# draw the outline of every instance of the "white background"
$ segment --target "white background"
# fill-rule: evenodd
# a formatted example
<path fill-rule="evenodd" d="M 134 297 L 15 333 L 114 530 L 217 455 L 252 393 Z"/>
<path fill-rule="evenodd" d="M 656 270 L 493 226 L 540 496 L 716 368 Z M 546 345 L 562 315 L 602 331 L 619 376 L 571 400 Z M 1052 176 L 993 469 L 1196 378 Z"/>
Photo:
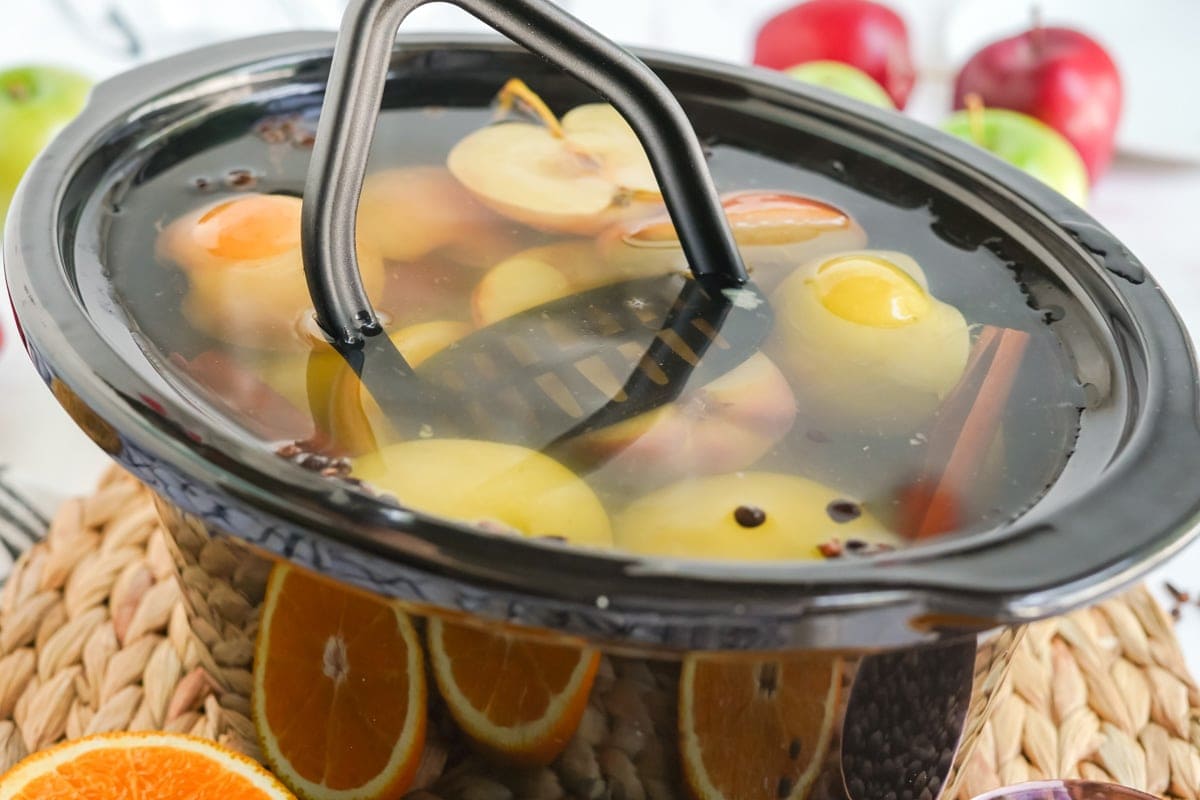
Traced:
<path fill-rule="evenodd" d="M 1200 26 L 1200 3 L 1195 0 L 1092 0 L 1088 2 L 1042 2 L 1048 23 L 1060 18 L 1093 32 L 1115 51 L 1126 79 L 1128 102 L 1121 138 L 1126 150 L 1092 194 L 1091 211 L 1143 259 L 1194 332 L 1200 331 L 1200 250 L 1197 246 L 1197 215 L 1200 211 L 1200 167 L 1143 157 L 1147 153 L 1186 154 L 1200 152 L 1200 111 L 1191 90 L 1200 75 L 1200 53 L 1188 39 Z M 0 67 L 32 60 L 75 66 L 101 78 L 134 62 L 103 46 L 106 12 L 117 6 L 148 39 L 141 59 L 213 40 L 275 29 L 335 26 L 338 5 L 330 0 L 208 0 L 196 3 L 167 0 L 0 0 Z M 0 303 L 0 323 L 6 343 L 0 353 L 0 459 L 26 484 L 49 486 L 64 492 L 85 492 L 106 460 L 66 419 L 36 378 L 16 340 L 7 303 Z M 754 31 L 764 18 L 784 4 L 769 0 L 564 0 L 564 5 L 616 40 L 739 62 L 749 61 Z M 908 113 L 935 123 L 948 109 L 949 84 L 956 64 L 980 42 L 1021 21 L 1027 4 L 974 0 L 891 0 L 910 23 L 920 73 L 918 89 Z M 1156 590 L 1166 577 L 1196 594 L 1200 588 L 1200 544 L 1181 553 L 1149 579 Z M 455 9 L 436 5 L 419 10 L 405 26 L 406 30 L 482 29 Z M 1192 607 L 1178 629 L 1193 670 L 1200 674 L 1200 608 Z M 72 5 L 82 24 L 68 22 L 60 10 Z M 1139 24 L 1133 25 L 1121 15 L 1133 8 Z"/>

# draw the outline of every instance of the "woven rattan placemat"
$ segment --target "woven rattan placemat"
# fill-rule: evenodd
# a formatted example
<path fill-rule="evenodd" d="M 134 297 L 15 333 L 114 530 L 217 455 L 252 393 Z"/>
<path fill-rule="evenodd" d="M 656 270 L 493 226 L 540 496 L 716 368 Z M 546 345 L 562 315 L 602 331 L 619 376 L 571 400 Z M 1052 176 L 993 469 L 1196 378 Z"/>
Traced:
<path fill-rule="evenodd" d="M 116 468 L 107 474 L 93 495 L 63 503 L 45 538 L 20 558 L 0 597 L 0 769 L 61 739 L 110 730 L 159 728 L 211 737 L 258 757 L 249 711 L 249 654 L 233 647 L 227 652 L 211 652 L 190 632 L 163 532 L 147 489 Z M 1168 616 L 1143 587 L 1089 609 L 1029 626 L 966 770 L 962 795 L 965 799 L 997 786 L 1046 777 L 1076 777 L 1117 782 L 1170 798 L 1200 799 L 1200 694 L 1187 671 Z"/>

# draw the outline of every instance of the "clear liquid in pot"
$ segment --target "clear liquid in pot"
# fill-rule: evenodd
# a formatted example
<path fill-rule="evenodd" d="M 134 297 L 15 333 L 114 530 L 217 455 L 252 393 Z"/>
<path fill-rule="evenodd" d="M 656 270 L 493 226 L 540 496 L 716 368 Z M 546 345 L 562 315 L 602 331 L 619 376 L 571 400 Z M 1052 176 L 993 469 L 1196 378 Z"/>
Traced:
<path fill-rule="evenodd" d="M 687 388 L 672 405 L 583 436 L 548 456 L 509 444 L 446 436 L 432 427 L 403 442 L 343 361 L 315 336 L 299 261 L 299 201 L 313 135 L 310 117 L 228 121 L 219 141 L 196 153 L 158 159 L 122 198 L 108 237 L 115 292 L 150 341 L 168 355 L 182 380 L 239 423 L 247 438 L 340 480 L 347 472 L 405 506 L 478 526 L 491 534 L 559 537 L 577 545 L 682 557 L 783 560 L 865 555 L 943 533 L 988 527 L 1018 514 L 1051 484 L 1069 453 L 1083 402 L 1053 327 L 1058 312 L 1035 309 L 1003 249 L 962 241 L 954 232 L 970 213 L 933 192 L 925 203 L 889 202 L 842 180 L 818 148 L 808 164 L 802 139 L 786 161 L 728 140 L 713 139 L 709 163 L 755 281 L 769 294 L 777 320 L 762 350 L 716 380 Z M 683 267 L 660 201 L 645 187 L 645 170 L 601 113 L 563 117 L 574 154 L 528 155 L 526 144 L 493 139 L 463 156 L 460 144 L 493 122 L 486 108 L 387 109 L 381 118 L 360 213 L 360 259 L 369 290 L 401 352 L 416 366 L 466 337 L 488 337 L 490 325 L 548 301 L 623 277 L 638 277 Z M 624 187 L 607 206 L 601 200 L 613 185 Z"/>

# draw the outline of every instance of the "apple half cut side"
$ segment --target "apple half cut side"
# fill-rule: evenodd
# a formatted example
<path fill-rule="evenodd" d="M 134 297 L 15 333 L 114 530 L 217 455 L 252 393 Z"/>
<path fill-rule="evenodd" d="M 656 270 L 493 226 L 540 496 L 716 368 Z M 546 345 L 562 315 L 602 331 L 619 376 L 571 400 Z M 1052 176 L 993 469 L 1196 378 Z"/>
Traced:
<path fill-rule="evenodd" d="M 447 167 L 457 180 L 481 202 L 506 217 L 546 232 L 594 235 L 617 221 L 650 214 L 661 206 L 661 195 L 649 160 L 631 127 L 613 106 L 604 103 L 577 106 L 558 121 L 523 83 L 513 80 L 500 93 L 501 102 L 516 93 L 537 111 L 540 121 L 502 121 L 476 131 L 461 139 L 448 154 Z"/>
<path fill-rule="evenodd" d="M 830 204 L 811 198 L 780 191 L 748 190 L 722 195 L 722 204 L 752 278 L 763 291 L 771 291 L 796 268 L 821 255 L 866 247 L 867 234 L 848 213 Z M 687 266 L 678 237 L 668 215 L 664 213 L 650 218 L 618 224 L 599 236 L 598 248 L 606 260 L 628 270 L 638 269 L 650 274 L 672 270 L 686 270 Z"/>

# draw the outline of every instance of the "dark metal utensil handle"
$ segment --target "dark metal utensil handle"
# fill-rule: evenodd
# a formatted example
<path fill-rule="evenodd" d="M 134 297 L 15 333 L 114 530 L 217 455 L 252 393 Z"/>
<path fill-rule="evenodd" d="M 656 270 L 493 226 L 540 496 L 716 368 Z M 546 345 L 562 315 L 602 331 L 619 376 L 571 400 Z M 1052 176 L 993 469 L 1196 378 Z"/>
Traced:
<path fill-rule="evenodd" d="M 610 100 L 629 122 L 647 153 L 693 274 L 707 283 L 734 286 L 746 283 L 747 275 L 696 136 L 682 108 L 663 82 L 638 58 L 546 0 L 442 0 L 457 5 L 520 44 L 566 70 Z M 346 10 L 333 55 L 328 86 L 318 126 L 303 202 L 303 256 L 309 288 L 320 325 L 342 346 L 357 346 L 365 335 L 377 334 L 382 328 L 362 284 L 355 249 L 357 207 L 397 28 L 412 10 L 434 0 L 353 0 Z"/>

